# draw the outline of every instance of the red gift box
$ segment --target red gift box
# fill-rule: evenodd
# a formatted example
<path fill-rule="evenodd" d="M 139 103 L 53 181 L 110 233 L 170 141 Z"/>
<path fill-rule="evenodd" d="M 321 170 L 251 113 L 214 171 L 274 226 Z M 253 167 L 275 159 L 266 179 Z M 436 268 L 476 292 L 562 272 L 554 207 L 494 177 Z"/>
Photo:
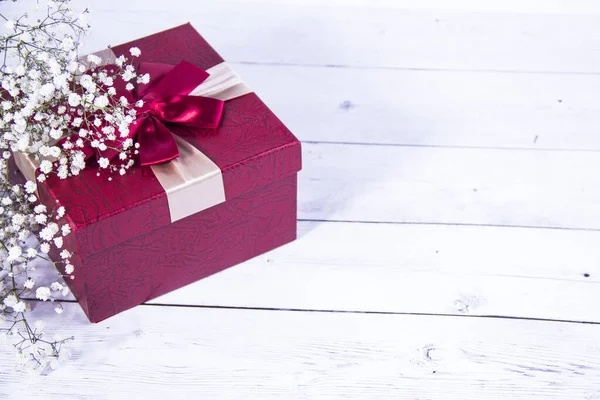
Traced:
<path fill-rule="evenodd" d="M 217 129 L 202 129 L 190 134 L 189 128 L 173 127 L 173 133 L 183 138 L 212 161 L 221 170 L 225 201 L 173 222 L 167 193 L 150 167 L 137 165 L 126 174 L 110 181 L 104 176 L 97 176 L 97 168 L 89 167 L 76 176 L 61 180 L 53 176 L 37 186 L 41 202 L 50 205 L 58 202 L 68 210 L 65 219 L 72 229 L 72 233 L 65 237 L 65 248 L 73 251 L 74 279 L 65 280 L 91 322 L 97 322 L 171 291 L 230 267 L 296 239 L 297 173 L 301 168 L 301 148 L 298 140 L 253 92 L 225 102 L 222 118 Z M 116 55 L 129 55 L 129 49 L 134 46 L 141 49 L 140 61 L 176 65 L 184 60 L 206 71 L 224 60 L 197 32 L 190 23 L 111 48 Z M 188 200 L 202 202 L 200 196 Z"/>

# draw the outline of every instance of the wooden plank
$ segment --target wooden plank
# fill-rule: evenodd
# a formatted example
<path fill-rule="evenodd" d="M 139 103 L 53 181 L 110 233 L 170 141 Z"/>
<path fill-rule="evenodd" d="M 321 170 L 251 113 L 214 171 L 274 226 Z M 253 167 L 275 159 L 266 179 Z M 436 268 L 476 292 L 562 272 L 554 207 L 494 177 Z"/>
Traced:
<path fill-rule="evenodd" d="M 598 269 L 600 232 L 458 226 L 439 226 L 300 222 L 298 241 L 198 282 L 153 300 L 153 304 L 353 311 L 498 316 L 576 321 L 600 322 L 600 310 L 594 305 L 600 302 L 600 273 Z M 48 282 L 52 277 L 52 268 L 45 266 L 37 269 L 36 282 Z"/>
<path fill-rule="evenodd" d="M 600 322 L 600 311 L 594 306 L 600 302 L 600 277 L 597 265 L 600 254 L 597 244 L 600 237 L 600 232 L 555 231 L 506 228 L 368 224 L 300 223 L 300 240 L 242 265 L 156 299 L 151 303 L 302 309 L 417 313 L 487 315 Z"/>
<path fill-rule="evenodd" d="M 419 223 L 472 224 L 587 229 L 600 229 L 600 176 L 596 171 L 600 170 L 600 153 L 595 152 L 495 150 L 324 144 L 304 144 L 304 167 L 300 176 L 299 215 L 301 219 Z"/>
<path fill-rule="evenodd" d="M 530 13 L 496 12 L 464 12 L 460 7 L 447 11 L 437 9 L 409 10 L 384 5 L 379 7 L 347 7 L 341 2 L 321 4 L 295 2 L 291 4 L 217 1 L 193 3 L 182 0 L 173 0 L 166 10 L 163 3 L 138 0 L 125 3 L 109 0 L 95 6 L 89 20 L 103 33 L 90 38 L 85 50 L 94 50 L 107 44 L 115 44 L 190 21 L 230 61 L 247 61 L 263 63 L 337 65 L 368 67 L 481 70 L 530 71 L 600 73 L 600 38 L 594 35 L 598 21 L 598 5 L 590 2 L 574 5 L 572 9 L 565 3 L 544 8 L 540 2 L 525 3 L 524 9 Z M 108 20 L 120 29 L 101 30 Z M 564 14 L 561 10 L 573 10 L 582 14 Z M 540 13 L 531 13 L 537 7 Z M 542 14 L 548 10 L 556 13 Z"/>
<path fill-rule="evenodd" d="M 76 307 L 69 306 L 64 315 L 55 319 L 62 332 L 73 333 L 77 339 L 74 345 L 76 360 L 46 377 L 26 377 L 9 373 L 14 359 L 8 352 L 0 352 L 0 397 L 30 400 L 54 398 L 101 399 L 162 399 L 166 398 L 271 399 L 287 398 L 302 399 L 505 399 L 597 399 L 600 393 L 600 326 L 592 325 L 472 318 L 232 310 L 219 310 L 188 308 L 141 307 L 98 325 L 87 324 Z M 27 378 L 27 390 L 22 388 Z"/>
<path fill-rule="evenodd" d="M 600 122 L 600 76 L 484 73 L 443 71 L 415 71 L 355 69 L 235 64 L 236 70 L 302 141 L 319 141 L 447 146 L 600 150 L 600 136 L 596 133 Z"/>

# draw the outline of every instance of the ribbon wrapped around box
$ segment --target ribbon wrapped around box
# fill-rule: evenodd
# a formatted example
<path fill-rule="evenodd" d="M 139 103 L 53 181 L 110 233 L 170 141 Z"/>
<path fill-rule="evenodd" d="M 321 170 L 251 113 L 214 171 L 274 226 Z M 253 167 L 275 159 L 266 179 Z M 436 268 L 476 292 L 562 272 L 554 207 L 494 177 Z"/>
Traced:
<path fill-rule="evenodd" d="M 77 176 L 62 180 L 53 176 L 37 186 L 41 202 L 51 207 L 58 203 L 67 209 L 64 221 L 71 226 L 73 233 L 65 237 L 64 247 L 74 252 L 75 278 L 66 280 L 90 321 L 96 322 L 244 261 L 295 239 L 296 221 L 297 173 L 301 167 L 300 142 L 188 23 L 187 24 L 111 48 L 100 55 L 107 64 L 134 46 L 141 49 L 140 74 L 149 71 L 151 78 L 150 85 L 137 87 L 129 101 L 144 100 L 144 106 L 130 132 L 140 144 L 140 165 L 136 165 L 126 174 L 108 181 L 105 176 L 97 176 L 95 168 L 86 168 Z M 15 154 L 15 163 L 27 179 L 32 179 L 38 165 L 30 158 Z"/>

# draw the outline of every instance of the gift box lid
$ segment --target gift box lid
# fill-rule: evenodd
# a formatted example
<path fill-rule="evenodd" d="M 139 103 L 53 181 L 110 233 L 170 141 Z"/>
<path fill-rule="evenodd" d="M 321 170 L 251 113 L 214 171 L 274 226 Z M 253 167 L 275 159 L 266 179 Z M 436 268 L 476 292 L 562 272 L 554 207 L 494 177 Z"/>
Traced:
<path fill-rule="evenodd" d="M 37 188 L 44 203 L 58 202 L 67 209 L 66 218 L 74 233 L 69 240 L 80 257 L 106 249 L 129 239 L 173 223 L 170 216 L 167 195 L 151 168 L 146 166 L 136 165 L 126 175 L 114 177 L 110 182 L 106 176 L 97 176 L 97 168 L 88 167 L 77 176 L 62 180 L 52 176 Z M 223 116 L 217 129 L 204 129 L 186 140 L 218 166 L 222 174 L 225 199 L 235 198 L 241 194 L 297 172 L 301 169 L 301 148 L 298 140 L 260 99 L 255 93 L 251 93 L 225 102 Z M 189 23 L 127 43 L 111 47 L 116 55 L 128 54 L 131 47 L 138 47 L 141 51 L 140 61 L 175 65 L 182 61 L 186 61 L 205 70 L 223 62 L 222 58 L 199 34 Z"/>

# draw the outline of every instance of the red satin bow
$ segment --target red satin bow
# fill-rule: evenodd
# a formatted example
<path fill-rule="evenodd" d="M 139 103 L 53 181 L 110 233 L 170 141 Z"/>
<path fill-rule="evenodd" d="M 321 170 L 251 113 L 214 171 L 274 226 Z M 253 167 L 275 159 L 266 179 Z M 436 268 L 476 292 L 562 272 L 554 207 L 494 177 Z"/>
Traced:
<path fill-rule="evenodd" d="M 124 95 L 131 104 L 141 100 L 145 103 L 141 108 L 136 108 L 137 112 L 136 121 L 130 125 L 127 137 L 118 137 L 123 141 L 130 137 L 139 143 L 139 157 L 141 165 L 151 165 L 167 162 L 179 156 L 179 151 L 172 133 L 165 124 L 174 124 L 192 128 L 216 128 L 222 115 L 224 103 L 222 100 L 198 96 L 187 95 L 210 76 L 207 72 L 187 62 L 183 61 L 175 66 L 155 63 L 140 63 L 137 71 L 138 75 L 150 74 L 150 81 L 149 85 L 139 84 L 131 91 L 125 90 L 125 81 L 116 77 L 114 86 L 117 91 L 117 99 Z M 118 152 L 109 150 L 101 153 L 105 157 L 112 159 L 118 156 Z"/>

